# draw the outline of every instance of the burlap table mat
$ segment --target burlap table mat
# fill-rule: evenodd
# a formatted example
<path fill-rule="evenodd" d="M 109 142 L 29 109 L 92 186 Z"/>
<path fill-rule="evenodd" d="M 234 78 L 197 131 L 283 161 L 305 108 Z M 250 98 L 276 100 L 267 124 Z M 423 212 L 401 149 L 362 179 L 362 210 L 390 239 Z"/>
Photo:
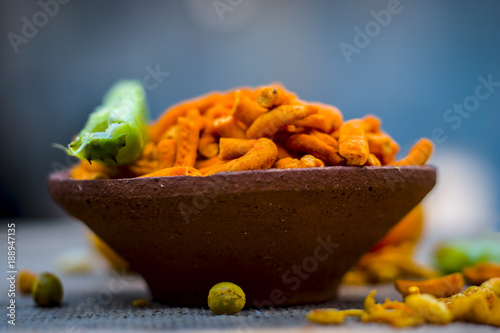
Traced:
<path fill-rule="evenodd" d="M 93 331 L 97 332 L 116 331 L 157 331 L 174 330 L 193 331 L 278 332 L 282 331 L 301 332 L 341 331 L 360 332 L 388 331 L 393 329 L 385 325 L 360 323 L 357 319 L 348 319 L 344 325 L 336 327 L 324 327 L 307 322 L 304 317 L 305 313 L 311 309 L 319 307 L 352 308 L 361 308 L 364 298 L 373 287 L 369 286 L 357 287 L 340 287 L 338 298 L 320 305 L 264 309 L 247 309 L 234 316 L 214 316 L 207 307 L 199 308 L 183 308 L 169 307 L 155 303 L 150 304 L 145 308 L 134 308 L 131 303 L 134 299 L 149 298 L 149 293 L 143 280 L 138 276 L 121 276 L 110 272 L 102 262 L 98 262 L 90 274 L 77 276 L 61 275 L 56 257 L 69 248 L 90 249 L 83 224 L 71 219 L 64 220 L 10 221 L 1 221 L 0 224 L 5 230 L 0 231 L 1 239 L 1 257 L 0 270 L 7 272 L 6 234 L 6 222 L 16 222 L 17 268 L 28 268 L 38 272 L 46 270 L 60 274 L 65 289 L 64 306 L 57 308 L 37 308 L 30 297 L 16 294 L 16 323 L 15 327 L 6 323 L 7 287 L 6 279 L 2 279 L 0 305 L 2 312 L 0 330 L 63 332 L 76 332 Z M 412 329 L 410 331 L 441 332 L 499 332 L 493 327 L 456 323 L 442 327 L 428 325 Z M 382 302 L 386 297 L 401 299 L 391 285 L 376 286 L 378 291 L 377 299 Z"/>

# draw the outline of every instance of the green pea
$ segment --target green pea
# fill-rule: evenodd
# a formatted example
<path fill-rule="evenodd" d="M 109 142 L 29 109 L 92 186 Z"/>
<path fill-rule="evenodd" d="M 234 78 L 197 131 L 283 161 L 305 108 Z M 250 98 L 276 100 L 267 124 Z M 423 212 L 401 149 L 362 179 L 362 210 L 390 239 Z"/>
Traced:
<path fill-rule="evenodd" d="M 461 272 L 463 267 L 474 265 L 468 257 L 466 253 L 461 252 L 451 247 L 445 247 L 443 246 L 437 250 L 435 256 L 437 264 L 440 270 L 445 274 L 450 274 L 458 272 Z"/>
<path fill-rule="evenodd" d="M 63 290 L 62 283 L 56 275 L 46 272 L 42 272 L 44 273 L 39 274 L 33 286 L 33 298 L 37 305 L 43 307 L 59 306 L 61 304 L 63 296 Z"/>
<path fill-rule="evenodd" d="M 240 287 L 233 283 L 229 282 L 221 282 L 212 287 L 209 292 L 208 299 L 208 304 L 212 312 L 217 315 L 221 315 L 223 314 L 230 315 L 235 314 L 242 310 L 245 305 L 246 299 L 245 295 L 243 291 Z"/>

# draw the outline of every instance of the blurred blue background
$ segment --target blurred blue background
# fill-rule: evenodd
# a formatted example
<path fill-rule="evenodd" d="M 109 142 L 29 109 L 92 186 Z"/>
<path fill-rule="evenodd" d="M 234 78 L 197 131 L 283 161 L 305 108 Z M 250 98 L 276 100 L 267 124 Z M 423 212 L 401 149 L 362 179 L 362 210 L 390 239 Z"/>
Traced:
<path fill-rule="evenodd" d="M 489 213 L 481 218 L 498 224 L 500 145 L 500 0 L 462 1 L 400 0 L 340 1 L 315 1 L 279 0 L 272 1 L 230 0 L 138 1 L 54 0 L 28 1 L 3 0 L 0 4 L 0 25 L 2 40 L 0 51 L 0 136 L 2 159 L 0 166 L 0 216 L 49 217 L 64 214 L 50 199 L 46 187 L 47 174 L 70 164 L 62 151 L 52 148 L 51 143 L 67 144 L 83 125 L 88 115 L 99 103 L 105 91 L 119 78 L 137 78 L 151 84 L 148 96 L 152 119 L 156 118 L 169 105 L 212 90 L 224 90 L 243 85 L 254 86 L 279 81 L 303 98 L 337 105 L 348 119 L 372 113 L 383 119 L 384 127 L 401 145 L 404 154 L 417 139 L 424 136 L 436 139 L 437 162 L 445 161 L 441 174 L 461 161 L 474 163 L 450 182 L 477 184 L 473 174 L 478 174 L 484 186 L 474 188 L 473 196 L 484 194 Z M 471 111 L 453 112 L 453 104 L 465 104 Z M 496 82 L 477 88 L 482 82 L 479 78 Z M 151 73 L 155 71 L 161 72 L 155 80 Z M 467 184 L 460 190 L 470 192 Z M 462 205 L 452 201 L 450 207 Z M 455 193 L 459 201 L 463 195 Z"/>

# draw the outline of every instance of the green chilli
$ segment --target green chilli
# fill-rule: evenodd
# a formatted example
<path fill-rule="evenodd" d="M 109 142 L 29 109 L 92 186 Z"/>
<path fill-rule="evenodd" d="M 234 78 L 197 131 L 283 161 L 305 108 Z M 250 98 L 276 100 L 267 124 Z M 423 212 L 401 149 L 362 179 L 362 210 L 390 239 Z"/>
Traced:
<path fill-rule="evenodd" d="M 77 138 L 66 147 L 59 145 L 54 145 L 64 150 L 70 155 L 90 162 L 94 161 L 110 165 L 127 165 L 139 157 L 148 138 L 146 125 L 149 120 L 145 91 L 140 82 L 133 80 L 123 80 L 114 84 L 104 97 L 102 104 L 91 113 L 84 127 L 79 134 Z"/>

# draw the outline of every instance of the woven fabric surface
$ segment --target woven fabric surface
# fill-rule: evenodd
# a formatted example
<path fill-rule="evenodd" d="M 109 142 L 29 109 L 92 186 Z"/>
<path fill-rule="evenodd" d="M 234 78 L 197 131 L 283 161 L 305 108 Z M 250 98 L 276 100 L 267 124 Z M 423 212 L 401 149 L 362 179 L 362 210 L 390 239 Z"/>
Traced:
<path fill-rule="evenodd" d="M 16 293 L 16 326 L 9 325 L 4 314 L 0 323 L 0 330 L 62 332 L 153 331 L 167 331 L 171 330 L 194 331 L 275 332 L 286 331 L 309 332 L 337 330 L 355 332 L 392 331 L 391 327 L 379 324 L 364 324 L 353 318 L 348 318 L 345 324 L 333 328 L 313 324 L 305 321 L 305 315 L 309 310 L 320 307 L 330 307 L 342 309 L 355 308 L 362 308 L 364 297 L 374 288 L 378 289 L 377 300 L 381 302 L 387 297 L 400 300 L 401 298 L 391 285 L 353 287 L 341 286 L 337 299 L 322 304 L 281 308 L 259 309 L 246 309 L 233 316 L 214 316 L 207 307 L 189 308 L 170 307 L 156 303 L 151 303 L 143 308 L 132 307 L 132 300 L 150 298 L 147 286 L 139 275 L 119 275 L 108 269 L 103 261 L 93 252 L 85 235 L 85 227 L 80 223 L 71 219 L 54 221 L 1 221 L 3 222 L 16 222 L 17 268 L 28 268 L 34 271 L 52 271 L 60 276 L 64 286 L 65 293 L 63 306 L 55 308 L 41 308 L 36 306 L 30 296 L 22 296 Z M 92 259 L 92 271 L 84 275 L 68 275 L 61 272 L 60 260 L 61 254 L 76 248 L 88 252 Z M 496 328 L 469 324 L 456 323 L 442 327 L 426 325 L 413 330 L 424 330 L 428 332 L 499 332 Z M 8 304 L 6 282 L 1 283 L 0 309 L 5 309 Z M 2 246 L 0 269 L 6 273 L 6 246 Z M 5 245 L 5 234 L 1 232 L 1 244 Z"/>

